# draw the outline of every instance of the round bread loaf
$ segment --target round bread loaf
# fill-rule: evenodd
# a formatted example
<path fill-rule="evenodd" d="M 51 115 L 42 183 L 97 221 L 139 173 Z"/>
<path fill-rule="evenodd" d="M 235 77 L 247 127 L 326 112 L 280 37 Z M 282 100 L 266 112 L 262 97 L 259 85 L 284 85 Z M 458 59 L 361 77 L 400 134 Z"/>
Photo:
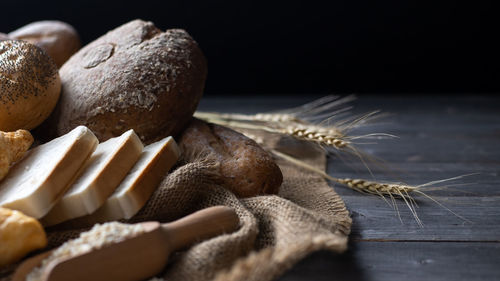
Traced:
<path fill-rule="evenodd" d="M 193 118 L 189 125 L 182 133 L 179 139 L 179 144 L 183 152 L 183 156 L 186 161 L 196 161 L 200 156 L 212 158 L 219 163 L 220 174 L 223 186 L 231 191 L 240 197 L 248 197 L 266 194 L 277 194 L 283 178 L 280 168 L 275 163 L 271 156 L 264 150 L 253 140 L 229 128 L 209 123 Z"/>
<path fill-rule="evenodd" d="M 20 129 L 24 129 L 29 130 L 34 128 L 44 121 L 50 114 L 54 108 L 60 95 L 61 83 L 57 67 L 50 57 L 46 53 L 36 46 L 27 42 L 12 40 L 0 41 L 0 131 L 14 131 Z"/>
<path fill-rule="evenodd" d="M 60 70 L 63 87 L 60 101 L 55 112 L 53 122 L 59 135 L 65 134 L 78 125 L 84 125 L 91 129 L 101 141 L 120 135 L 126 130 L 133 129 L 146 144 L 162 136 L 175 135 L 187 124 L 195 110 L 202 95 L 207 72 L 206 61 L 196 42 L 184 30 L 174 29 L 162 32 L 151 23 L 140 20 L 134 20 L 109 32 L 83 48 L 69 59 Z"/>
<path fill-rule="evenodd" d="M 34 22 L 9 33 L 9 38 L 26 41 L 36 45 L 44 50 L 54 61 L 59 68 L 76 52 L 77 52 L 81 45 L 78 34 L 72 26 L 66 23 L 58 21 L 37 21 L 39 22 Z"/>

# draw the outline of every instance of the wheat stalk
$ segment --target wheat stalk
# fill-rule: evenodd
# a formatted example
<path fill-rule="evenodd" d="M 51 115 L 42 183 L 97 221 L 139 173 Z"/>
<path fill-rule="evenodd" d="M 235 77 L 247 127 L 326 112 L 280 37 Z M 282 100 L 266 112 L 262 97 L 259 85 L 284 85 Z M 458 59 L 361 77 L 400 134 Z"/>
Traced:
<path fill-rule="evenodd" d="M 320 175 L 329 180 L 335 182 L 359 192 L 378 195 L 387 203 L 395 209 L 399 219 L 402 223 L 402 220 L 395 200 L 395 196 L 403 199 L 419 226 L 423 227 L 423 224 L 416 212 L 416 202 L 410 194 L 417 191 L 419 187 L 393 183 L 380 183 L 361 179 L 339 178 L 333 177 L 322 170 L 312 166 L 302 161 L 284 153 L 278 151 L 274 149 L 270 149 L 271 153 L 276 156 L 310 171 Z M 387 199 L 383 196 L 388 196 L 392 202 L 392 206 Z"/>
<path fill-rule="evenodd" d="M 281 122 L 279 123 L 287 122 L 291 122 L 304 123 L 304 120 L 297 117 L 292 114 L 282 113 L 260 113 L 252 115 L 229 113 L 204 112 L 203 112 L 197 111 L 194 116 L 201 119 L 221 119 L 243 121 L 271 122 Z"/>
<path fill-rule="evenodd" d="M 204 112 L 196 112 L 197 117 L 201 119 L 210 119 L 214 118 L 241 121 L 264 122 L 284 122 L 311 123 L 310 120 L 327 119 L 336 116 L 343 112 L 350 110 L 353 107 L 344 105 L 354 100 L 355 96 L 351 95 L 341 98 L 340 96 L 330 95 L 305 104 L 298 107 L 281 110 L 269 113 L 260 113 L 251 115 L 232 113 Z M 335 109 L 341 106 L 343 107 L 339 109 Z"/>
<path fill-rule="evenodd" d="M 337 118 L 342 113 L 351 108 L 345 107 L 335 110 L 336 108 L 349 102 L 355 99 L 353 95 L 342 98 L 335 96 L 327 96 L 298 107 L 269 113 L 260 113 L 251 115 L 228 113 L 206 112 L 195 112 L 194 116 L 203 120 L 221 125 L 242 129 L 262 130 L 271 133 L 289 136 L 297 139 L 318 144 L 327 147 L 332 147 L 338 150 L 346 149 L 352 145 L 343 129 L 348 130 L 360 124 L 367 119 L 367 116 L 353 120 L 349 119 L 337 121 L 332 125 L 323 125 L 333 122 L 333 118 Z M 319 124 L 311 122 L 315 120 L 321 120 Z"/>
<path fill-rule="evenodd" d="M 205 121 L 237 129 L 254 130 L 260 130 L 275 134 L 287 136 L 303 141 L 313 143 L 325 148 L 334 148 L 334 151 L 348 152 L 362 158 L 355 146 L 354 140 L 371 138 L 390 137 L 395 137 L 387 134 L 372 134 L 361 136 L 353 136 L 347 134 L 353 129 L 378 116 L 378 111 L 372 112 L 367 114 L 340 119 L 341 116 L 352 108 L 345 104 L 352 101 L 356 98 L 352 95 L 341 98 L 331 95 L 316 100 L 298 107 L 269 113 L 259 113 L 251 115 L 232 113 L 202 112 L 199 111 L 195 112 L 194 116 Z"/>
<path fill-rule="evenodd" d="M 334 177 L 319 169 L 289 155 L 271 148 L 269 151 L 280 158 L 284 159 L 305 169 L 320 175 L 329 180 L 341 184 L 359 192 L 380 195 L 388 195 L 404 197 L 408 198 L 410 193 L 419 189 L 419 187 L 395 183 L 382 183 L 360 179 L 340 178 Z"/>
<path fill-rule="evenodd" d="M 340 130 L 334 127 L 325 127 L 310 125 L 295 124 L 287 126 L 283 128 L 277 128 L 265 125 L 255 124 L 217 118 L 217 116 L 212 113 L 208 114 L 198 112 L 195 113 L 195 117 L 202 119 L 206 121 L 220 125 L 227 126 L 234 128 L 256 130 L 262 130 L 271 133 L 289 136 L 299 140 L 313 142 L 325 146 L 334 148 L 338 150 L 344 149 L 350 146 L 350 142 L 347 137 L 342 134 Z"/>
<path fill-rule="evenodd" d="M 392 207 L 396 210 L 398 217 L 402 221 L 395 199 L 396 198 L 402 198 L 414 217 L 419 226 L 423 227 L 423 223 L 419 218 L 416 209 L 418 207 L 416 202 L 412 195 L 417 194 L 425 197 L 451 213 L 457 217 L 467 222 L 472 223 L 470 220 L 456 213 L 420 189 L 423 187 L 429 187 L 433 185 L 459 179 L 476 174 L 477 173 L 468 174 L 450 178 L 435 181 L 415 186 L 399 183 L 383 183 L 361 179 L 339 178 L 334 177 L 328 174 L 324 171 L 308 164 L 287 154 L 281 152 L 274 149 L 268 149 L 272 154 L 289 162 L 299 166 L 307 170 L 315 173 L 333 182 L 335 182 L 361 193 L 378 195 Z M 385 196 L 389 197 L 392 201 L 392 205 L 386 200 Z"/>

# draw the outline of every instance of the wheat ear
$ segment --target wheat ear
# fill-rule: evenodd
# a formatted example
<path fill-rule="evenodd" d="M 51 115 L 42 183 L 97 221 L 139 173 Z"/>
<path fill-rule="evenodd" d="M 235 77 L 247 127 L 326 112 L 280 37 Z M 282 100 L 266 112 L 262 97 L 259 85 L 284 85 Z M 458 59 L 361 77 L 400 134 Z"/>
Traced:
<path fill-rule="evenodd" d="M 205 121 L 225 126 L 242 129 L 259 130 L 265 131 L 271 133 L 289 136 L 299 140 L 313 142 L 327 147 L 331 147 L 338 150 L 342 150 L 350 146 L 350 141 L 347 140 L 339 130 L 333 127 L 323 127 L 311 125 L 304 125 L 300 124 L 290 125 L 284 128 L 277 128 L 260 124 L 249 123 L 231 120 L 227 120 L 223 118 L 219 118 L 215 115 L 207 115 L 200 113 L 196 113 L 195 117 L 205 120 Z"/>
<path fill-rule="evenodd" d="M 414 217 L 417 223 L 423 228 L 423 224 L 416 212 L 417 205 L 412 195 L 417 194 L 425 197 L 451 213 L 455 216 L 469 223 L 473 223 L 472 221 L 456 213 L 431 196 L 422 191 L 421 188 L 470 176 L 477 175 L 477 173 L 473 173 L 454 177 L 435 181 L 415 186 L 397 183 L 382 183 L 360 179 L 340 178 L 334 177 L 319 169 L 291 156 L 273 149 L 268 150 L 274 155 L 314 173 L 320 175 L 324 178 L 350 188 L 361 193 L 378 195 L 392 207 L 395 209 L 400 220 L 402 221 L 399 212 L 395 199 L 396 198 L 402 198 Z M 384 196 L 391 197 L 392 205 L 387 200 Z"/>
<path fill-rule="evenodd" d="M 416 209 L 417 205 L 410 193 L 418 190 L 418 187 L 396 184 L 379 183 L 372 181 L 368 181 L 360 179 L 338 178 L 329 175 L 325 172 L 306 163 L 289 155 L 285 154 L 271 148 L 270 152 L 279 157 L 285 160 L 295 164 L 305 169 L 318 174 L 329 180 L 335 182 L 359 192 L 378 195 L 393 208 L 394 208 L 401 222 L 402 220 L 397 205 L 395 201 L 395 197 L 402 198 L 420 227 L 423 227 L 423 223 L 418 216 Z M 393 204 L 391 205 L 384 196 L 389 196 Z M 419 193 L 424 193 L 420 191 Z"/>
<path fill-rule="evenodd" d="M 419 189 L 418 187 L 401 184 L 393 183 L 380 183 L 373 181 L 369 181 L 361 179 L 339 178 L 334 177 L 319 169 L 291 156 L 273 149 L 271 149 L 270 152 L 275 155 L 281 158 L 299 166 L 305 169 L 320 175 L 325 178 L 329 180 L 343 185 L 357 191 L 364 193 L 368 193 L 378 195 L 395 195 L 408 198 L 410 193 Z"/>
<path fill-rule="evenodd" d="M 281 130 L 281 133 L 291 136 L 297 139 L 306 141 L 313 142 L 330 147 L 333 147 L 340 150 L 349 146 L 350 142 L 346 140 L 345 136 L 338 130 L 334 128 L 329 129 L 316 126 L 308 125 L 310 126 L 290 126 L 286 128 Z"/>
<path fill-rule="evenodd" d="M 405 196 L 409 193 L 414 191 L 418 189 L 418 187 L 411 186 L 402 184 L 386 183 L 381 183 L 359 179 L 343 178 L 345 179 L 335 179 L 336 182 L 344 185 L 356 190 L 359 190 L 365 192 L 379 195 L 380 194 L 395 194 L 399 195 L 402 194 Z"/>
<path fill-rule="evenodd" d="M 419 187 L 397 184 L 379 183 L 372 181 L 368 181 L 360 179 L 338 178 L 329 175 L 325 172 L 289 155 L 283 153 L 273 149 L 269 150 L 274 155 L 310 171 L 318 174 L 331 181 L 335 182 L 359 192 L 378 195 L 390 206 L 394 208 L 401 222 L 402 220 L 394 197 L 402 198 L 420 227 L 424 226 L 416 211 L 417 204 L 411 195 L 411 192 L 417 192 Z M 385 197 L 387 196 L 392 200 L 392 205 Z M 420 195 L 424 192 L 419 191 Z"/>

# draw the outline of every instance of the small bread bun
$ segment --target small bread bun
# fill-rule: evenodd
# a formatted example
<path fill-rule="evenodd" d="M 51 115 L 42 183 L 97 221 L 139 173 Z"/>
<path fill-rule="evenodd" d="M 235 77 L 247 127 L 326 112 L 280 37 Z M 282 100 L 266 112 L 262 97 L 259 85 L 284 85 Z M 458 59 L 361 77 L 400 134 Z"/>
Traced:
<path fill-rule="evenodd" d="M 0 42 L 0 131 L 14 131 L 20 129 L 30 130 L 36 127 L 48 117 L 54 108 L 60 95 L 61 83 L 57 67 L 50 57 L 43 51 L 34 45 L 23 41 L 8 40 Z"/>
<path fill-rule="evenodd" d="M 12 39 L 16 39 L 26 41 L 38 46 L 46 52 L 54 61 L 58 67 L 61 67 L 74 53 L 78 51 L 81 45 L 78 34 L 72 26 L 66 23 L 59 21 L 37 21 L 29 24 L 9 33 L 8 36 Z"/>

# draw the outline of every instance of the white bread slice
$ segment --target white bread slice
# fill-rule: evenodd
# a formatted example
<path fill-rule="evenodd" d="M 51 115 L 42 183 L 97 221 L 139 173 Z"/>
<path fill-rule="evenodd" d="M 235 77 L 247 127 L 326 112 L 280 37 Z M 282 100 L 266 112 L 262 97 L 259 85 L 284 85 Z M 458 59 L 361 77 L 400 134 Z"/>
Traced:
<path fill-rule="evenodd" d="M 10 172 L 7 176 L 0 184 L 0 206 L 11 209 L 18 210 L 29 216 L 36 218 L 40 218 L 46 214 L 63 194 L 67 190 L 68 184 L 83 164 L 89 157 L 96 148 L 98 141 L 94 134 L 87 128 L 83 126 L 79 126 L 67 134 L 53 140 L 37 147 L 29 151 L 22 160 L 15 164 Z"/>
<path fill-rule="evenodd" d="M 100 144 L 75 177 L 68 190 L 61 199 L 42 220 L 43 226 L 50 226 L 68 220 L 90 214 L 97 210 L 115 190 L 140 157 L 144 147 L 139 138 L 132 129 L 118 137 L 110 139 Z"/>
<path fill-rule="evenodd" d="M 93 214 L 90 215 L 87 221 L 91 221 L 100 222 L 123 219 L 129 219 L 139 211 L 145 204 L 167 173 L 177 161 L 180 155 L 180 150 L 172 137 L 168 137 L 145 147 L 143 152 L 136 164 L 112 195 L 108 198 L 105 204 Z"/>

